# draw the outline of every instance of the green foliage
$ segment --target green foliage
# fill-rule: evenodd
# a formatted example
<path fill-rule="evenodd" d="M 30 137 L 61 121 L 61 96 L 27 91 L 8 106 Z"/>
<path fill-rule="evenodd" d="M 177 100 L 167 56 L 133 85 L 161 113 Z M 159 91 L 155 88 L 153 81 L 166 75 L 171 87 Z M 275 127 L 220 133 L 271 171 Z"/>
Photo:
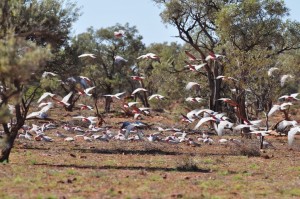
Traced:
<path fill-rule="evenodd" d="M 14 37 L 13 34 L 8 34 L 4 39 L 0 41 L 0 54 L 1 58 L 0 63 L 0 68 L 1 76 L 4 77 L 14 79 L 18 79 L 21 81 L 26 81 L 30 79 L 33 72 L 39 69 L 39 65 L 43 64 L 49 57 L 50 53 L 49 48 L 45 48 L 37 47 L 35 43 L 18 38 Z"/>
<path fill-rule="evenodd" d="M 155 106 L 152 108 L 159 108 L 155 105 L 159 104 L 160 108 L 165 107 L 169 105 L 175 101 L 182 101 L 187 94 L 188 93 L 183 92 L 186 84 L 183 80 L 187 78 L 188 73 L 185 71 L 183 66 L 185 65 L 184 60 L 185 56 L 182 51 L 183 51 L 182 46 L 175 43 L 168 44 L 164 43 L 162 44 L 153 44 L 146 48 L 145 52 L 151 52 L 161 57 L 160 63 L 156 62 L 144 61 L 139 61 L 138 66 L 139 73 L 146 77 L 144 81 L 145 87 L 149 92 L 149 96 L 150 95 L 157 93 L 167 97 L 169 99 L 162 102 L 150 102 L 150 104 Z"/>
<path fill-rule="evenodd" d="M 76 65 L 77 73 L 86 76 L 90 78 L 96 86 L 96 93 L 106 94 L 126 90 L 130 85 L 130 75 L 132 75 L 131 66 L 135 65 L 136 59 L 144 46 L 141 41 L 142 37 L 138 33 L 135 26 L 131 27 L 127 24 L 123 25 L 117 24 L 114 26 L 95 30 L 92 28 L 88 29 L 87 32 L 81 34 L 74 38 L 73 38 L 71 47 L 78 55 L 89 52 L 94 53 L 96 57 L 94 60 L 80 59 Z M 122 38 L 115 38 L 114 32 L 119 30 L 124 30 L 126 35 Z M 125 62 L 115 63 L 114 58 L 116 56 L 120 56 L 129 61 Z"/>
<path fill-rule="evenodd" d="M 8 138 L 1 147 L 0 162 L 8 161 L 10 151 L 18 131 L 23 125 L 31 103 L 35 96 L 38 86 L 38 82 L 40 77 L 39 73 L 43 71 L 43 67 L 53 58 L 53 55 L 67 40 L 71 25 L 77 18 L 78 14 L 75 4 L 67 3 L 62 0 L 47 0 L 43 1 L 33 0 L 24 1 L 16 0 L 4 0 L 0 2 L 0 87 L 0 92 L 1 96 L 0 103 L 0 107 L 1 123 Z M 9 122 L 14 121 L 10 128 L 8 128 L 8 118 L 11 119 Z"/>
<path fill-rule="evenodd" d="M 61 83 L 57 77 L 52 77 L 50 78 L 45 78 L 41 79 L 40 83 L 41 87 L 45 89 L 45 90 L 49 90 L 47 89 L 50 88 L 54 90 L 58 89 L 60 87 Z"/>
<path fill-rule="evenodd" d="M 268 111 L 270 103 L 284 90 L 295 91 L 296 83 L 282 88 L 280 85 L 280 77 L 284 74 L 290 74 L 299 67 L 285 64 L 283 62 L 287 62 L 286 53 L 287 51 L 300 48 L 299 37 L 300 39 L 300 23 L 294 21 L 284 20 L 288 14 L 288 10 L 285 6 L 284 2 L 279 0 L 270 0 L 220 1 L 190 0 L 152 0 L 159 5 L 165 7 L 161 15 L 164 22 L 175 26 L 178 30 L 180 38 L 188 44 L 189 44 L 193 54 L 203 60 L 209 52 L 217 52 L 226 56 L 225 60 L 215 62 L 207 62 L 208 66 L 204 72 L 206 75 L 206 82 L 201 82 L 202 88 L 207 88 L 210 105 L 214 105 L 213 104 L 217 95 L 234 98 L 240 104 L 244 104 L 247 100 L 247 106 L 252 105 L 256 109 Z M 222 81 L 214 81 L 213 78 L 220 75 L 231 76 L 239 80 L 238 82 Z M 280 68 L 280 73 L 271 77 L 267 76 L 267 72 L 270 68 L 275 66 Z M 237 93 L 231 93 L 231 89 L 235 89 Z M 218 92 L 213 91 L 218 86 Z M 279 54 L 284 54 L 283 59 Z M 191 82 L 193 78 L 188 77 Z M 249 89 L 252 93 L 247 93 Z M 210 107 L 216 108 L 216 105 Z"/>

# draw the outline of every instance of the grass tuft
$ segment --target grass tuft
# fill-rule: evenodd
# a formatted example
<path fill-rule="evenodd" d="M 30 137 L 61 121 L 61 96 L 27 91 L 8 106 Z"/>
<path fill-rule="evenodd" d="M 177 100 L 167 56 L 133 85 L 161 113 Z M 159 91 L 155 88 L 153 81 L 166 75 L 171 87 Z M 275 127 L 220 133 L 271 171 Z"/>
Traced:
<path fill-rule="evenodd" d="M 250 140 L 240 145 L 233 145 L 231 148 L 232 153 L 235 155 L 239 155 L 251 157 L 259 157 L 261 156 L 261 152 L 259 147 L 257 143 L 253 142 L 251 141 L 253 140 Z"/>
<path fill-rule="evenodd" d="M 177 163 L 176 169 L 179 171 L 196 171 L 200 170 L 197 165 L 194 159 L 194 158 L 189 155 L 183 155 L 178 158 Z"/>

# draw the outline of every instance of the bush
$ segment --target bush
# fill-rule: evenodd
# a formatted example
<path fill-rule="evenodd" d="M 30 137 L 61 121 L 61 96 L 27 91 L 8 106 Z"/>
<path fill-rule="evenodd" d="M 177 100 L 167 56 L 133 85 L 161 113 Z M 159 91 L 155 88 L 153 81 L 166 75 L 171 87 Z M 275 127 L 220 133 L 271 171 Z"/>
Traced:
<path fill-rule="evenodd" d="M 255 142 L 253 141 L 255 140 L 245 140 L 247 141 L 239 145 L 233 145 L 231 146 L 231 150 L 234 155 L 239 155 L 251 157 L 257 157 L 261 156 L 260 148 L 259 143 Z"/>
<path fill-rule="evenodd" d="M 179 156 L 178 161 L 177 159 L 177 164 L 176 169 L 179 171 L 198 171 L 199 169 L 194 159 L 194 158 L 189 155 L 182 155 L 184 156 Z"/>

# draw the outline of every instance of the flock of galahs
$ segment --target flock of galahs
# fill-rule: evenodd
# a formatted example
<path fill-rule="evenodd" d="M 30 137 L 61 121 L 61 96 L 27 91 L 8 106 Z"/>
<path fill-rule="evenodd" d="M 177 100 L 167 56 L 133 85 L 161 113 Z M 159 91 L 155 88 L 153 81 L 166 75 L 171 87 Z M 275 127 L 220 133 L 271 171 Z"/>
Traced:
<path fill-rule="evenodd" d="M 239 131 L 245 128 L 250 129 L 249 133 L 257 135 L 265 147 L 271 145 L 261 138 L 270 134 L 271 130 L 261 127 L 262 120 L 250 121 L 243 117 L 244 124 L 236 124 L 232 123 L 225 113 L 220 113 L 207 109 L 198 109 L 192 110 L 185 114 L 181 114 L 182 119 L 181 121 L 187 123 L 188 126 L 193 126 L 192 132 L 172 127 L 168 128 L 163 128 L 157 125 L 154 127 L 144 122 L 139 121 L 142 115 L 151 116 L 151 109 L 147 107 L 138 107 L 139 102 L 127 102 L 124 100 L 122 106 L 123 112 L 130 112 L 133 116 L 134 122 L 123 122 L 117 127 L 115 131 L 110 127 L 97 127 L 98 117 L 90 116 L 73 116 L 73 120 L 79 120 L 90 123 L 88 128 L 77 126 L 71 126 L 67 123 L 60 127 L 51 122 L 45 123 L 41 126 L 34 125 L 30 126 L 24 125 L 23 131 L 18 138 L 40 141 L 52 141 L 63 138 L 66 141 L 71 141 L 82 140 L 89 141 L 100 140 L 104 141 L 117 140 L 135 140 L 155 142 L 182 143 L 187 143 L 192 146 L 200 146 L 200 143 L 206 143 L 211 144 L 215 143 L 204 129 L 214 130 L 220 138 L 227 131 L 227 129 Z M 64 98 L 57 95 L 46 91 L 38 100 L 40 111 L 32 112 L 27 115 L 27 119 L 31 119 L 35 118 L 44 119 L 48 118 L 47 112 L 54 107 L 55 101 L 58 105 L 65 106 L 69 106 L 69 99 L 74 92 L 68 93 Z M 278 100 L 284 103 L 274 105 L 266 115 L 268 117 L 272 116 L 276 111 L 286 111 L 292 106 L 294 101 L 300 101 L 297 97 L 299 93 L 281 96 Z M 283 129 L 289 127 L 288 133 L 288 144 L 291 145 L 295 136 L 300 130 L 300 126 L 297 121 L 282 120 L 277 126 Z M 92 86 L 88 77 L 80 76 L 76 78 L 72 77 L 67 80 L 71 81 L 80 82 L 84 85 L 84 89 L 77 89 L 79 95 L 90 97 L 91 93 L 95 86 Z M 193 62 L 202 60 L 197 58 L 189 52 L 185 51 L 189 61 L 185 67 L 192 71 L 199 71 L 208 63 L 203 63 L 195 65 Z M 137 59 L 148 59 L 156 61 L 160 61 L 160 57 L 152 53 L 148 53 L 138 57 Z M 226 56 L 210 53 L 205 59 L 206 62 L 211 61 L 218 61 Z M 103 95 L 105 97 L 110 97 L 116 100 L 121 100 L 124 96 L 126 91 L 118 93 L 111 93 Z M 219 138 L 218 143 L 233 143 L 240 145 L 242 140 Z M 237 102 L 228 98 L 220 98 L 219 100 L 235 108 L 238 106 Z M 201 103 L 204 99 L 200 97 L 192 97 L 190 96 L 186 98 L 186 102 L 195 103 Z M 154 94 L 148 97 L 148 100 L 163 100 L 167 98 L 162 95 L 158 94 Z M 188 82 L 185 88 L 187 90 L 200 87 L 200 84 L 196 82 Z M 93 107 L 82 103 L 77 105 L 82 110 L 93 111 Z M 57 138 L 52 138 L 45 133 L 50 129 L 56 129 L 55 131 Z M 141 87 L 136 89 L 130 94 L 133 96 L 140 92 L 147 92 L 147 89 Z M 114 32 L 115 38 L 122 38 L 126 32 L 122 30 Z M 237 79 L 221 75 L 215 78 L 219 79 L 233 81 L 238 81 Z M 77 56 L 80 58 L 87 57 L 92 58 L 96 58 L 96 54 L 87 53 Z M 143 86 L 142 81 L 146 78 L 141 76 L 131 76 L 132 80 L 139 81 Z M 287 79 L 293 77 L 290 75 L 286 75 L 281 78 L 281 85 L 284 85 Z M 128 61 L 120 56 L 115 56 L 115 62 L 126 62 Z M 44 79 L 48 76 L 56 76 L 57 74 L 49 72 L 44 72 L 42 76 Z M 279 68 L 272 68 L 267 72 L 270 77 Z M 150 129 L 156 133 L 146 134 L 145 129 Z M 194 138 L 189 135 L 194 135 L 197 131 L 201 136 Z M 165 135 L 166 132 L 172 132 L 171 134 Z"/>

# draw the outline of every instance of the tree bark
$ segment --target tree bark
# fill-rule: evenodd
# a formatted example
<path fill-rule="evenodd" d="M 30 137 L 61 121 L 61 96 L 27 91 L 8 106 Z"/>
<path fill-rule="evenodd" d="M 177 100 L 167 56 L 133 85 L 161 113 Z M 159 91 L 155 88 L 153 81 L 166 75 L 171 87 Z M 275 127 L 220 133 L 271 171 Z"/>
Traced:
<path fill-rule="evenodd" d="M 4 140 L 3 138 L 3 142 L 0 146 L 1 149 L 0 160 L 1 163 L 7 162 L 7 163 L 9 162 L 9 158 L 11 150 L 13 147 L 14 142 L 18 132 L 17 130 L 12 130 L 7 136 L 6 134 Z"/>
<path fill-rule="evenodd" d="M 219 74 L 217 69 L 215 66 L 214 72 L 212 72 L 209 70 L 207 70 L 207 76 L 210 90 L 209 107 L 212 110 L 217 112 L 221 111 L 220 108 L 220 102 L 218 99 L 220 98 L 221 84 L 221 80 L 216 80 L 216 78 L 218 75 Z"/>
<path fill-rule="evenodd" d="M 105 112 L 108 113 L 110 112 L 110 108 L 112 100 L 111 97 L 106 97 L 105 100 Z"/>

